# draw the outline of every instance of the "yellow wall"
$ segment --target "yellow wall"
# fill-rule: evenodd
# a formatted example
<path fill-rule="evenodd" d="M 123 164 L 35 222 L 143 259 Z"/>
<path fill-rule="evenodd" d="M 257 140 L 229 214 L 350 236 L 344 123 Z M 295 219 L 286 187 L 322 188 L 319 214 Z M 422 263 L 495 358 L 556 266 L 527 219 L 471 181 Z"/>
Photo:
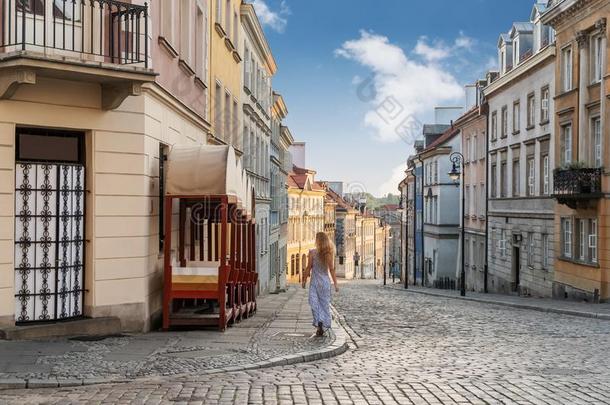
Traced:
<path fill-rule="evenodd" d="M 231 16 L 231 23 L 230 32 L 227 32 L 226 21 L 226 0 L 221 1 L 222 6 L 221 21 L 217 21 L 217 0 L 212 1 L 212 11 L 211 18 L 212 26 L 210 35 L 211 53 L 211 70 L 210 97 L 212 115 L 210 121 L 213 127 L 214 134 L 218 134 L 217 125 L 222 123 L 222 114 L 218 109 L 216 105 L 216 83 L 220 82 L 223 93 L 222 101 L 224 104 L 224 92 L 226 88 L 229 91 L 233 99 L 237 100 L 239 115 L 241 117 L 241 106 L 240 101 L 242 82 L 242 63 L 237 61 L 234 57 L 234 53 L 230 49 L 229 42 L 232 43 L 235 49 L 239 49 L 239 44 L 235 42 L 233 28 L 234 20 Z M 241 25 L 240 18 L 240 8 L 241 0 L 230 0 L 231 8 L 230 13 L 237 13 L 237 24 Z M 241 140 L 233 146 L 242 151 Z M 241 118 L 238 126 L 238 131 L 241 132 Z M 241 41 L 244 39 L 238 37 L 236 41 Z M 240 32 L 241 28 L 239 25 L 237 32 Z M 243 59 L 243 54 L 238 56 Z M 222 28 L 217 27 L 217 23 Z M 224 30 L 224 34 L 220 33 Z"/>

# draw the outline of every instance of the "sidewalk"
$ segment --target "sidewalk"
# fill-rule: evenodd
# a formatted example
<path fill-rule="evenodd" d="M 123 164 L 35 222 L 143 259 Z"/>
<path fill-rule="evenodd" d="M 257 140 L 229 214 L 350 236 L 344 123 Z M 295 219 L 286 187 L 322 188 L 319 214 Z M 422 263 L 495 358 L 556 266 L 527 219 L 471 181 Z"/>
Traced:
<path fill-rule="evenodd" d="M 305 289 L 290 286 L 286 293 L 264 296 L 257 301 L 258 309 L 255 316 L 233 326 L 224 333 L 213 330 L 154 332 L 145 334 L 108 337 L 97 340 L 73 338 L 44 341 L 0 341 L 0 389 L 68 386 L 115 382 L 125 382 L 143 378 L 149 378 L 187 374 L 207 374 L 291 364 L 335 356 L 347 350 L 346 333 L 335 319 L 333 332 L 323 338 L 312 337 L 313 331 L 311 314 Z"/>
<path fill-rule="evenodd" d="M 523 309 L 534 310 L 544 312 L 600 319 L 606 320 L 610 320 L 610 303 L 598 304 L 592 304 L 581 302 L 563 301 L 544 298 L 539 298 L 523 297 L 488 293 L 488 294 L 472 292 L 467 291 L 465 297 L 461 297 L 459 291 L 434 289 L 428 288 L 410 286 L 405 290 L 403 285 L 399 283 L 395 284 L 388 284 L 387 288 L 393 288 L 408 292 L 453 299 L 458 299 L 476 302 L 506 306 Z"/>

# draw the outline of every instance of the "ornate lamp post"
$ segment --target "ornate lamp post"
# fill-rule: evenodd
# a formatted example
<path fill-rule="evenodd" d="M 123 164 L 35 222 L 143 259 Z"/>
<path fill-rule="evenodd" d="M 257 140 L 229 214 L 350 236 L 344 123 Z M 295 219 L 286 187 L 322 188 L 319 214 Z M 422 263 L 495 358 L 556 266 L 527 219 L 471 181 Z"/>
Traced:
<path fill-rule="evenodd" d="M 465 258 L 464 254 L 465 250 L 465 223 L 464 219 L 465 207 L 465 201 L 464 160 L 464 156 L 459 152 L 453 152 L 450 156 L 450 160 L 452 163 L 452 169 L 448 174 L 457 186 L 459 183 L 461 177 L 461 191 L 462 195 L 461 218 L 462 225 L 461 230 L 461 269 L 460 292 L 461 297 L 466 295 L 465 272 Z"/>

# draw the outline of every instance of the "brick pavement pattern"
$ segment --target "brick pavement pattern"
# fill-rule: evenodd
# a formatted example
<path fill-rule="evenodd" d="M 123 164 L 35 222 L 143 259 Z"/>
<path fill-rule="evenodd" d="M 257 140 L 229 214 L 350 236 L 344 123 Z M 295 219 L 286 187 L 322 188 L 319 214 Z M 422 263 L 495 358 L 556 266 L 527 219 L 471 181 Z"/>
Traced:
<path fill-rule="evenodd" d="M 574 317 L 401 292 L 367 282 L 343 284 L 333 301 L 354 340 L 353 349 L 340 356 L 320 361 L 267 369 L 211 375 L 152 379 L 133 383 L 54 389 L 19 390 L 0 392 L 0 403 L 100 403 L 287 404 L 525 404 L 610 404 L 610 321 Z"/>

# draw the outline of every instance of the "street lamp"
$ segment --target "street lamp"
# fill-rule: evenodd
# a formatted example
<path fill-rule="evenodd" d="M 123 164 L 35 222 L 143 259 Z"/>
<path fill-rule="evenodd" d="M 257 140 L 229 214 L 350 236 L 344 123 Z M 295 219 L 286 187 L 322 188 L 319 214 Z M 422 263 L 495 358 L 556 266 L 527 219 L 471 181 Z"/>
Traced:
<path fill-rule="evenodd" d="M 465 250 L 465 223 L 464 219 L 465 209 L 465 201 L 464 160 L 464 156 L 459 152 L 453 152 L 450 156 L 450 160 L 452 163 L 452 169 L 448 174 L 450 178 L 457 186 L 460 181 L 460 176 L 462 180 L 461 183 L 462 188 L 461 190 L 462 196 L 461 219 L 462 224 L 461 231 L 461 269 L 460 292 L 460 296 L 465 296 L 466 292 L 465 277 L 465 258 L 464 254 Z"/>
<path fill-rule="evenodd" d="M 357 269 L 359 266 L 360 256 L 358 252 L 356 252 L 353 257 L 354 261 L 354 265 Z M 360 271 L 361 273 L 361 269 L 360 267 Z M 362 277 L 362 274 L 361 275 Z"/>

